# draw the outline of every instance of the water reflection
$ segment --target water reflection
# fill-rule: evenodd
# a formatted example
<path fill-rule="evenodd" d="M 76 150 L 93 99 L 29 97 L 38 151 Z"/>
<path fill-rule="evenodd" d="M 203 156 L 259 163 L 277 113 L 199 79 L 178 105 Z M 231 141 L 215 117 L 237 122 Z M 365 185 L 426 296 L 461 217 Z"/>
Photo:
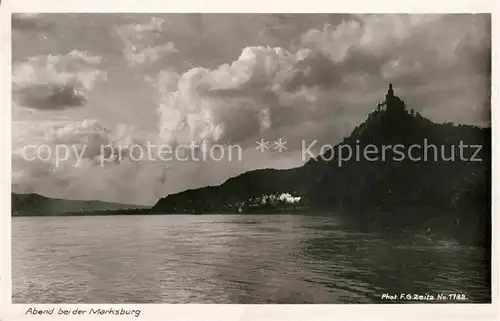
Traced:
<path fill-rule="evenodd" d="M 440 293 L 446 294 L 457 293 L 466 294 L 470 301 L 482 302 L 491 300 L 490 285 L 490 271 L 484 250 L 460 245 L 456 242 L 432 240 L 423 236 L 407 236 L 396 241 L 387 239 L 384 235 L 373 233 L 363 233 L 341 230 L 339 225 L 323 224 L 319 229 L 322 235 L 306 240 L 302 251 L 307 256 L 304 263 L 313 262 L 319 266 L 318 273 L 322 274 L 326 272 L 329 276 L 336 275 L 335 279 L 340 279 L 345 284 L 345 288 L 373 302 L 388 302 L 381 300 L 381 294 L 385 293 L 430 294 L 436 295 Z M 330 271 L 325 270 L 325 266 L 336 267 Z"/>
<path fill-rule="evenodd" d="M 466 293 L 471 301 L 482 302 L 490 300 L 488 270 L 481 249 L 463 247 L 452 243 L 442 243 L 416 237 L 394 242 L 376 233 L 362 233 L 343 228 L 341 222 L 334 218 L 303 216 L 266 216 L 212 215 L 208 216 L 165 216 L 14 218 L 12 227 L 13 243 L 13 299 L 15 303 L 78 303 L 115 303 L 119 302 L 140 303 L 361 303 L 379 302 L 383 292 L 428 293 Z"/>

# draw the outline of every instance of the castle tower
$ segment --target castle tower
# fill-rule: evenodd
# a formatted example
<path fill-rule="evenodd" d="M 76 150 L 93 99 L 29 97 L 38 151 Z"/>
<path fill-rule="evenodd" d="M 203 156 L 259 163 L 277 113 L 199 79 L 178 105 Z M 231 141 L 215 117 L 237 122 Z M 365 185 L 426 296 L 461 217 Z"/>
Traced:
<path fill-rule="evenodd" d="M 385 96 L 385 100 L 382 102 L 378 104 L 377 109 L 378 111 L 383 106 L 389 107 L 390 106 L 388 105 L 393 103 L 396 96 L 394 96 L 394 92 L 392 86 L 392 84 L 389 84 L 389 87 L 387 92 Z"/>
<path fill-rule="evenodd" d="M 386 94 L 386 102 L 387 102 L 393 98 L 394 98 L 394 92 L 392 86 L 392 84 L 389 84 L 389 86 L 388 90 Z"/>
<path fill-rule="evenodd" d="M 386 110 L 393 111 L 406 111 L 405 105 L 403 101 L 398 97 L 394 95 L 394 91 L 392 85 L 393 84 L 389 84 L 389 87 L 387 92 L 385 96 L 385 101 L 379 103 L 377 107 L 377 111 L 380 111 L 382 106 L 385 106 Z"/>

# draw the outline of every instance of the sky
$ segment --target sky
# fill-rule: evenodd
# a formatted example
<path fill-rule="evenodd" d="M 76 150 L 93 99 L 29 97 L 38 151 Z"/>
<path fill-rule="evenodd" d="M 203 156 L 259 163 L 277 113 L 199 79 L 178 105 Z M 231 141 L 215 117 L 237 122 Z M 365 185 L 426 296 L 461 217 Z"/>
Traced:
<path fill-rule="evenodd" d="M 108 201 L 129 204 L 152 205 L 161 197 L 187 189 L 219 184 L 229 178 L 250 170 L 262 168 L 292 168 L 304 163 L 302 144 L 317 140 L 320 144 L 336 144 L 367 116 L 384 97 L 388 83 L 392 83 L 396 94 L 411 108 L 434 121 L 486 126 L 490 125 L 491 31 L 489 15 L 458 14 L 450 15 L 241 14 L 65 14 L 16 14 L 12 16 L 12 186 L 14 192 L 37 193 L 50 197 Z M 241 161 L 225 157 L 221 160 L 174 159 L 166 161 L 144 157 L 137 161 L 132 146 L 143 147 L 147 145 L 175 147 L 202 143 L 209 148 L 219 146 L 222 152 L 231 146 L 239 146 L 242 151 Z M 123 145 L 123 157 L 102 163 L 103 146 L 109 146 L 109 151 Z M 53 156 L 58 146 L 69 146 L 74 152 L 63 162 Z M 254 148 L 261 139 L 269 142 L 269 150 L 263 152 Z M 34 150 L 44 144 L 53 155 L 36 155 Z M 286 141 L 286 150 L 273 149 L 273 141 Z M 32 154 L 26 156 L 28 144 Z"/>

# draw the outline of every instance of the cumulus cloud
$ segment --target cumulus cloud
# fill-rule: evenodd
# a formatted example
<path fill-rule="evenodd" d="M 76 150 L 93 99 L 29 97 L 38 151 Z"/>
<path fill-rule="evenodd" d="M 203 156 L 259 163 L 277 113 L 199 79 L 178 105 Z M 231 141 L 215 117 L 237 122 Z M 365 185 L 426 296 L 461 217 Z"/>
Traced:
<path fill-rule="evenodd" d="M 205 161 L 181 161 L 174 159 L 168 161 L 143 159 L 137 160 L 137 155 L 131 159 L 126 146 L 140 145 L 146 150 L 146 143 L 155 139 L 150 133 L 146 133 L 124 124 L 116 126 L 106 126 L 96 120 L 87 119 L 83 121 L 17 121 L 13 123 L 12 183 L 15 192 L 37 192 L 49 196 L 71 199 L 97 199 L 115 202 L 150 205 L 157 201 L 159 197 L 204 185 L 215 185 L 242 172 L 259 167 L 265 167 L 261 155 L 258 151 L 252 150 L 244 155 L 244 162 L 230 161 L 226 158 L 220 161 L 216 161 L 209 158 Z M 41 159 L 32 159 L 37 153 L 32 147 L 24 151 L 26 145 L 38 147 L 46 145 L 55 154 L 56 146 L 67 146 L 82 156 L 80 164 L 74 154 L 57 166 L 54 154 L 49 157 L 46 147 L 42 148 Z M 110 161 L 101 166 L 99 160 L 101 144 L 125 147 L 123 157 L 120 161 Z"/>
<path fill-rule="evenodd" d="M 334 62 L 345 67 L 344 72 L 361 68 L 379 74 L 383 79 L 396 81 L 410 76 L 414 78 L 420 77 L 424 81 L 428 81 L 421 73 L 432 73 L 439 69 L 445 69 L 458 64 L 474 64 L 478 62 L 469 60 L 476 53 L 489 47 L 489 19 L 483 15 L 438 15 L 434 14 L 416 15 L 391 15 L 360 15 L 353 19 L 345 21 L 337 26 L 325 25 L 323 29 L 313 29 L 303 35 L 301 45 L 322 52 Z"/>
<path fill-rule="evenodd" d="M 38 109 L 47 110 L 59 110 L 72 107 L 85 105 L 86 100 L 84 91 L 91 90 L 97 81 L 106 79 L 106 72 L 97 68 L 101 62 L 101 58 L 82 51 L 74 50 L 65 55 L 52 55 L 31 57 L 26 62 L 18 62 L 13 65 L 12 80 L 13 99 L 17 101 L 21 106 Z"/>
<path fill-rule="evenodd" d="M 297 102 L 314 102 L 309 88 L 321 84 L 316 78 L 323 81 L 324 77 L 316 77 L 310 73 L 319 72 L 316 57 L 309 58 L 309 51 L 300 51 L 292 53 L 282 48 L 260 47 L 246 47 L 238 59 L 231 64 L 222 65 L 215 69 L 194 68 L 181 75 L 176 75 L 171 72 L 159 76 L 155 85 L 162 95 L 159 109 L 160 117 L 160 136 L 166 142 L 213 142 L 238 143 L 270 128 L 287 124 L 285 113 L 306 116 Z M 295 88 L 293 99 L 288 89 L 291 85 Z"/>
<path fill-rule="evenodd" d="M 111 127 L 105 126 L 97 120 L 91 119 L 86 119 L 81 121 L 62 121 L 51 123 L 40 128 L 40 125 L 31 125 L 29 130 L 25 129 L 23 133 L 14 138 L 17 141 L 28 141 L 35 146 L 46 145 L 50 147 L 52 151 L 52 156 L 44 161 L 56 165 L 56 156 L 54 152 L 57 146 L 66 146 L 72 149 L 73 154 L 68 155 L 72 157 L 58 165 L 69 167 L 81 166 L 75 157 L 81 156 L 84 161 L 88 161 L 93 166 L 101 166 L 103 157 L 107 162 L 112 161 L 116 164 L 124 162 L 130 159 L 131 153 L 131 148 L 136 145 L 142 148 L 150 141 L 154 141 L 154 135 L 140 130 L 131 125 L 121 124 Z M 13 154 L 19 154 L 24 153 L 24 145 L 15 150 Z M 26 122 L 17 122 L 15 127 L 26 126 Z M 19 130 L 13 132 L 19 132 Z"/>
<path fill-rule="evenodd" d="M 336 26 L 326 25 L 321 29 L 313 29 L 303 34 L 297 47 L 290 49 L 261 46 L 243 48 L 239 58 L 230 64 L 225 64 L 213 69 L 194 68 L 181 75 L 168 71 L 158 77 L 154 83 L 162 98 L 160 104 L 160 136 L 166 141 L 194 142 L 202 141 L 232 143 L 242 142 L 264 132 L 288 126 L 292 127 L 311 120 L 330 119 L 341 126 L 362 121 L 366 114 L 382 96 L 388 82 L 392 82 L 412 101 L 414 86 L 439 82 L 451 75 L 468 78 L 478 62 L 478 55 L 488 47 L 488 21 L 484 16 L 462 15 L 441 16 L 437 15 L 361 15 L 345 21 Z M 462 105 L 464 114 L 469 106 Z M 483 73 L 485 83 L 489 75 Z"/>
<path fill-rule="evenodd" d="M 165 69 L 159 72 L 155 77 L 148 75 L 144 78 L 147 82 L 151 84 L 151 86 L 157 90 L 161 97 L 167 95 L 171 92 L 176 90 L 178 81 L 179 81 L 180 75 L 173 70 Z"/>
<path fill-rule="evenodd" d="M 130 66 L 137 66 L 156 63 L 155 62 L 167 55 L 178 52 L 178 50 L 173 42 L 165 40 L 163 33 L 166 27 L 163 19 L 152 17 L 148 23 L 140 24 L 132 24 L 120 26 L 115 29 L 124 46 L 123 51 L 124 56 Z"/>
<path fill-rule="evenodd" d="M 134 180 L 143 175 L 150 175 L 147 180 L 155 182 L 161 174 L 161 164 L 150 165 L 147 158 L 139 159 L 139 155 L 135 155 L 132 159 L 133 146 L 140 146 L 146 151 L 146 143 L 155 138 L 151 134 L 143 132 L 132 126 L 123 124 L 110 127 L 104 125 L 97 120 L 88 119 L 81 121 L 41 121 L 35 122 L 19 121 L 13 122 L 13 147 L 12 155 L 13 175 L 12 180 L 17 190 L 25 191 L 38 190 L 59 193 L 69 198 L 84 199 L 99 199 L 103 197 L 93 194 L 97 188 L 101 194 L 107 194 L 108 200 L 126 203 L 132 200 L 140 204 L 146 203 L 156 196 L 153 185 L 148 191 L 151 195 L 145 200 L 146 194 L 134 195 L 131 191 L 136 190 Z M 128 183 L 124 184 L 123 178 L 129 178 Z M 76 188 L 67 190 L 71 186 Z"/>
<path fill-rule="evenodd" d="M 319 50 L 329 57 L 333 61 L 337 63 L 347 60 L 352 54 L 359 53 L 363 53 L 378 57 L 382 57 L 395 48 L 400 45 L 421 27 L 440 19 L 440 15 L 399 15 L 393 14 L 383 15 L 378 14 L 374 15 L 358 15 L 353 19 L 345 20 L 336 27 L 326 23 L 322 29 L 312 29 L 303 35 L 301 45 Z"/>

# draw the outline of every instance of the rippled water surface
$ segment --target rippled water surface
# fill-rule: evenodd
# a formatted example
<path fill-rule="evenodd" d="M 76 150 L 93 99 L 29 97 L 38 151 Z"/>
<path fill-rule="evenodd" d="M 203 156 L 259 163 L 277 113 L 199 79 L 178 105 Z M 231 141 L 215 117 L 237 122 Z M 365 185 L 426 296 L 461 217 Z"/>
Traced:
<path fill-rule="evenodd" d="M 13 303 L 283 303 L 358 303 L 389 302 L 380 300 L 383 294 L 465 294 L 469 302 L 490 302 L 489 270 L 484 260 L 484 249 L 462 246 L 450 241 L 433 241 L 420 235 L 396 240 L 373 233 L 362 233 L 343 229 L 339 221 L 333 218 L 304 216 L 224 215 L 182 216 L 168 216 L 21 217 L 12 219 L 12 249 Z"/>

